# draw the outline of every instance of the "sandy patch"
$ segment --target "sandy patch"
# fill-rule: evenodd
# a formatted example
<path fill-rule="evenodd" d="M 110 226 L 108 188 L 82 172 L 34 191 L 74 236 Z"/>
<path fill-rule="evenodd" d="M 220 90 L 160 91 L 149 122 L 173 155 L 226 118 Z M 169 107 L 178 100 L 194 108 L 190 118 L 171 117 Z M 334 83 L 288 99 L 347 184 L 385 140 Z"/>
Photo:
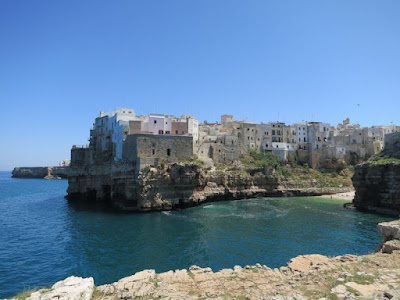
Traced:
<path fill-rule="evenodd" d="M 351 191 L 351 192 L 340 193 L 328 195 L 324 195 L 318 196 L 316 197 L 329 198 L 334 199 L 338 199 L 352 201 L 354 199 L 355 195 L 355 191 Z"/>

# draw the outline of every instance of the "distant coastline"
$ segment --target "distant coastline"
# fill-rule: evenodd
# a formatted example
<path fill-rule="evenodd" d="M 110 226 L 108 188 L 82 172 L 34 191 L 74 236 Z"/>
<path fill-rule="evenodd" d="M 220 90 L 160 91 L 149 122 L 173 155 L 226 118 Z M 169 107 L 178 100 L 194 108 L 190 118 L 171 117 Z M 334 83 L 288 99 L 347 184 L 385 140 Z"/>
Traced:
<path fill-rule="evenodd" d="M 69 166 L 54 166 L 52 167 L 17 167 L 13 169 L 12 174 L 12 178 L 20 178 L 53 179 L 67 179 L 69 174 L 70 170 Z"/>

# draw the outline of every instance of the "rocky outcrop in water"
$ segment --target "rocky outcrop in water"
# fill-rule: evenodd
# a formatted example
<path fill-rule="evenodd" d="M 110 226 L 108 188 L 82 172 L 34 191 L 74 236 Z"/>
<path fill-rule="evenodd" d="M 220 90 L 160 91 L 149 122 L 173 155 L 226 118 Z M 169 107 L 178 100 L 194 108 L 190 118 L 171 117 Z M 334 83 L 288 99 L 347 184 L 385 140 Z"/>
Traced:
<path fill-rule="evenodd" d="M 188 269 L 176 270 L 157 274 L 154 270 L 145 270 L 110 284 L 94 287 L 92 278 L 85 279 L 74 277 L 70 277 L 65 280 L 55 284 L 49 289 L 43 289 L 26 296 L 28 300 L 67 299 L 102 299 L 106 300 L 125 299 L 252 299 L 274 300 L 333 299 L 400 299 L 400 252 L 397 248 L 386 252 L 389 242 L 399 242 L 400 232 L 400 221 L 396 221 L 379 224 L 378 231 L 385 236 L 380 252 L 363 256 L 345 255 L 334 257 L 328 257 L 316 254 L 299 256 L 290 260 L 286 266 L 274 269 L 258 264 L 244 267 L 236 266 L 232 269 L 223 269 L 215 273 L 209 268 L 204 268 L 197 266 L 192 266 Z"/>
<path fill-rule="evenodd" d="M 361 210 L 383 212 L 398 214 L 400 211 L 400 163 L 394 162 L 378 163 L 368 162 L 360 165 L 356 166 L 353 178 L 353 184 L 356 191 L 355 197 L 353 201 L 354 206 Z"/>
<path fill-rule="evenodd" d="M 385 149 L 370 161 L 356 166 L 354 175 L 352 179 L 354 187 L 356 191 L 355 197 L 353 201 L 354 206 L 361 210 L 381 212 L 386 213 L 399 214 L 400 210 L 400 133 L 394 133 L 385 136 Z"/>

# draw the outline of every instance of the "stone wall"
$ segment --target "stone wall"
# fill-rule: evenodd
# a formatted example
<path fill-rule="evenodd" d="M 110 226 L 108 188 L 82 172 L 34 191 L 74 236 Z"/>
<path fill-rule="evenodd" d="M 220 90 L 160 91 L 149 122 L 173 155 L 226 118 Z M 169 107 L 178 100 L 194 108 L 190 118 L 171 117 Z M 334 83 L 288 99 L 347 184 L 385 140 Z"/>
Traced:
<path fill-rule="evenodd" d="M 380 153 L 380 157 L 387 156 L 395 158 L 400 159 L 400 132 L 395 132 L 397 133 L 393 133 L 385 135 L 385 147 L 383 151 Z"/>
<path fill-rule="evenodd" d="M 71 150 L 71 166 L 82 166 L 90 164 L 90 152 L 89 148 L 85 148 L 73 147 Z"/>
<path fill-rule="evenodd" d="M 124 148 L 123 157 L 129 161 L 136 161 L 137 158 L 156 158 L 160 161 L 171 162 L 177 162 L 181 160 L 189 160 L 193 154 L 193 137 L 183 136 L 148 135 L 146 134 L 135 134 L 133 135 L 128 135 L 124 143 Z"/>

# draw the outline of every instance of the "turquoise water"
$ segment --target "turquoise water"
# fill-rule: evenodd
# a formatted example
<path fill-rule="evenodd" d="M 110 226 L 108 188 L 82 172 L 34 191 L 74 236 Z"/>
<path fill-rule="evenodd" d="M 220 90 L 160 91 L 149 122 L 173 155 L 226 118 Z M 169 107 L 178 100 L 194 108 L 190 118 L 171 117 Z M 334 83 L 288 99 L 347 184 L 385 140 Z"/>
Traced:
<path fill-rule="evenodd" d="M 67 185 L 67 180 L 12 179 L 10 172 L 0 172 L 0 298 L 7 297 L 30 287 L 49 285 L 70 275 L 93 276 L 96 284 L 109 283 L 144 269 L 152 268 L 159 272 L 171 269 L 187 268 L 194 264 L 204 267 L 209 266 L 214 270 L 233 266 L 259 263 L 274 267 L 282 266 L 292 257 L 302 254 L 320 253 L 333 256 L 347 253 L 364 254 L 374 251 L 382 238 L 376 231 L 376 223 L 392 218 L 350 211 L 342 209 L 343 201 L 313 198 L 263 198 L 250 200 L 210 203 L 201 206 L 173 212 L 138 214 L 117 214 L 99 209 L 71 206 L 64 198 Z"/>

